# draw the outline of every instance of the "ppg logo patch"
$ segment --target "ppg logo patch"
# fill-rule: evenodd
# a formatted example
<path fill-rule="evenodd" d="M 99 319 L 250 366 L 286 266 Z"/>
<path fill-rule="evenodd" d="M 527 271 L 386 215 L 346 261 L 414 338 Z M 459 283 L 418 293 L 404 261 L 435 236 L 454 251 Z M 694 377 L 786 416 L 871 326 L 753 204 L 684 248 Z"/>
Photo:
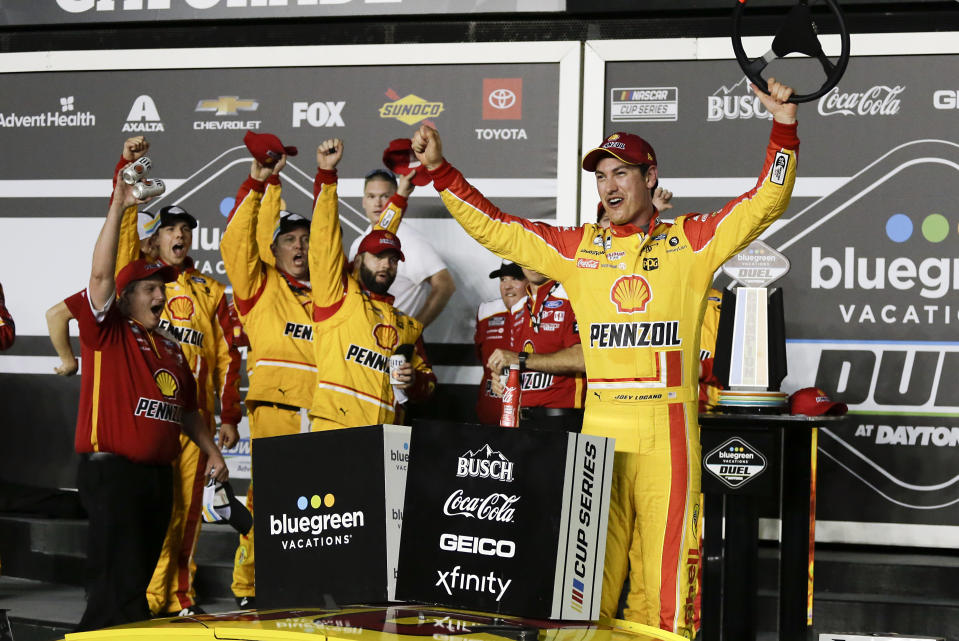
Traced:
<path fill-rule="evenodd" d="M 777 152 L 773 165 L 770 178 L 771 182 L 778 185 L 783 185 L 785 180 L 786 172 L 789 161 L 789 155 L 783 152 Z"/>

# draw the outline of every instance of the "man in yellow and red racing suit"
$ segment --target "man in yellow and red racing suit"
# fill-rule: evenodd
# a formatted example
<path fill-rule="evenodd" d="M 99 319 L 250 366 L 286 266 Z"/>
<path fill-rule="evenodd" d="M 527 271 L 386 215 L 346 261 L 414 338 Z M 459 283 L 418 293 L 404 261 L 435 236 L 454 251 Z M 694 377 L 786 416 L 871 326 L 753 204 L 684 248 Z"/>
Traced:
<path fill-rule="evenodd" d="M 216 432 L 215 415 L 216 401 L 221 402 L 219 447 L 231 447 L 238 439 L 236 425 L 241 417 L 239 387 L 240 355 L 230 340 L 232 333 L 224 285 L 195 269 L 188 254 L 197 220 L 177 204 L 158 210 L 152 240 L 160 261 L 177 269 L 177 280 L 165 284 L 166 300 L 159 325 L 177 340 L 196 381 L 197 410 L 212 435 Z M 185 614 L 197 611 L 193 580 L 196 568 L 193 557 L 200 531 L 203 488 L 208 480 L 204 475 L 208 458 L 192 440 L 181 434 L 181 451 L 174 464 L 173 509 L 162 551 L 147 592 L 150 609 L 155 614 Z M 116 264 L 117 273 L 142 252 L 136 228 L 137 209 L 134 205 L 123 212 Z M 114 185 L 123 166 L 144 155 L 150 145 L 142 136 L 125 140 L 122 156 L 114 171 Z"/>
<path fill-rule="evenodd" d="M 426 356 L 421 337 L 422 323 L 392 307 L 392 298 L 387 292 L 395 277 L 397 262 L 404 259 L 399 241 L 391 230 L 373 229 L 360 243 L 351 274 L 342 247 L 342 235 L 338 212 L 336 167 L 343 154 L 343 143 L 338 138 L 322 142 L 317 151 L 318 169 L 314 185 L 315 198 L 311 234 L 317 241 L 310 246 L 310 271 L 313 277 L 313 327 L 316 361 L 324 365 L 317 377 L 311 412 L 313 431 L 347 427 L 402 422 L 404 402 L 421 402 L 432 394 L 436 380 Z M 397 384 L 391 384 L 389 359 L 404 344 L 412 348 L 405 363 L 394 376 Z"/>
<path fill-rule="evenodd" d="M 268 166 L 254 158 L 249 176 L 240 188 L 220 246 L 227 274 L 233 286 L 234 304 L 250 345 L 247 355 L 249 386 L 246 398 L 252 446 L 258 438 L 298 433 L 308 429 L 308 414 L 316 373 L 312 342 L 310 277 L 308 267 L 309 219 L 281 209 L 282 189 L 279 175 L 286 163 L 286 155 Z M 252 529 L 247 535 L 241 535 L 235 559 L 232 589 L 239 607 L 254 607 L 255 588 L 254 567 L 254 533 Z M 250 485 L 247 504 L 251 506 L 253 489 Z"/>
<path fill-rule="evenodd" d="M 575 228 L 559 228 L 504 214 L 488 201 L 444 160 L 438 132 L 423 125 L 412 140 L 417 159 L 427 168 L 447 208 L 468 233 L 493 252 L 563 283 L 577 316 L 585 358 L 588 388 L 583 433 L 616 438 L 601 614 L 614 617 L 624 581 L 629 574 L 630 588 L 625 607 L 625 618 L 693 637 L 699 550 L 697 526 L 700 496 L 700 446 L 697 420 L 699 331 L 707 292 L 717 267 L 756 238 L 787 208 L 794 183 L 798 148 L 794 105 L 785 102 L 792 90 L 770 79 L 770 95 L 756 93 L 775 120 L 759 180 L 754 188 L 712 213 L 678 216 L 672 225 L 659 220 L 651 199 L 658 177 L 655 154 L 647 142 L 632 134 L 614 133 L 584 158 L 583 169 L 595 172 L 598 191 L 612 224 L 608 230 L 591 223 Z"/>

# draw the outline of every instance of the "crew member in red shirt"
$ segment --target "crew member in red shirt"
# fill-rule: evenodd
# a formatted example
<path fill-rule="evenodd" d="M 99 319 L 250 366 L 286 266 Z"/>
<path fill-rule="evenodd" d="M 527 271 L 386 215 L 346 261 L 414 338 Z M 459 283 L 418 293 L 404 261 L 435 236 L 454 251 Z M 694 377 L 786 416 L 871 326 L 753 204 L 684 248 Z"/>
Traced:
<path fill-rule="evenodd" d="M 526 303 L 513 318 L 509 349 L 495 349 L 486 364 L 491 371 L 500 371 L 517 362 L 521 372 L 521 425 L 528 427 L 572 431 L 581 431 L 586 387 L 585 382 L 585 365 L 575 316 L 565 291 L 561 284 L 523 266 L 522 271 L 528 282 Z M 502 388 L 496 380 L 492 386 L 495 393 L 501 394 Z"/>
<path fill-rule="evenodd" d="M 150 613 L 145 594 L 161 549 L 172 506 L 172 463 L 179 453 L 181 430 L 195 441 L 208 458 L 205 476 L 223 481 L 229 477 L 226 464 L 197 410 L 196 384 L 178 342 L 158 327 L 165 302 L 165 283 L 176 280 L 176 269 L 159 263 L 136 259 L 114 276 L 121 219 L 125 209 L 139 202 L 132 194 L 132 187 L 118 180 L 109 210 L 95 246 L 88 288 L 66 299 L 66 306 L 79 323 L 83 372 L 75 441 L 76 451 L 81 454 L 78 476 L 79 495 L 89 516 L 87 606 L 77 630 L 90 630 L 149 618 Z"/>
<path fill-rule="evenodd" d="M 499 278 L 500 298 L 494 299 L 481 303 L 478 309 L 474 337 L 474 342 L 480 362 L 483 364 L 483 378 L 479 387 L 476 411 L 479 422 L 485 424 L 498 425 L 502 414 L 502 399 L 492 393 L 491 383 L 493 375 L 487 364 L 489 358 L 496 349 L 508 349 L 510 345 L 510 334 L 513 324 L 513 315 L 524 309 L 527 281 L 520 266 L 510 261 L 504 261 L 498 269 L 490 273 L 489 278 Z"/>
<path fill-rule="evenodd" d="M 6 307 L 2 285 L 0 285 L 0 351 L 8 349 L 12 346 L 15 338 L 15 327 L 13 319 Z"/>

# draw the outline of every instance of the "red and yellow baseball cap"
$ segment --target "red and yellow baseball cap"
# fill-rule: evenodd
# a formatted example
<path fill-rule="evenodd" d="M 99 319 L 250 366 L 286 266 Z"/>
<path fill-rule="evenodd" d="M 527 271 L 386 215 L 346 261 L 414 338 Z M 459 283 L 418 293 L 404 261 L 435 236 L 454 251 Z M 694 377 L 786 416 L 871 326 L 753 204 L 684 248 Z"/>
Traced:
<path fill-rule="evenodd" d="M 411 182 L 417 186 L 424 186 L 429 184 L 432 180 L 430 175 L 417 159 L 412 149 L 411 139 L 405 138 L 393 139 L 384 151 L 382 159 L 385 166 L 396 174 L 406 175 L 415 168 L 417 172 Z"/>
<path fill-rule="evenodd" d="M 826 393 L 817 387 L 808 387 L 798 390 L 789 397 L 790 413 L 794 415 L 819 416 L 826 415 L 842 415 L 847 413 L 849 407 L 844 403 L 832 401 Z"/>
<path fill-rule="evenodd" d="M 268 133 L 258 133 L 248 130 L 243 139 L 246 146 L 255 159 L 263 165 L 272 165 L 284 154 L 290 156 L 294 156 L 298 154 L 298 149 L 294 146 L 284 146 L 280 140 L 276 135 Z"/>
<path fill-rule="evenodd" d="M 398 253 L 400 260 L 406 260 L 401 249 L 401 244 L 399 238 L 390 231 L 382 229 L 377 229 L 372 231 L 363 238 L 357 250 L 357 255 L 366 252 L 377 255 L 387 251 L 394 251 Z"/>
<path fill-rule="evenodd" d="M 156 276 L 160 276 L 165 284 L 177 280 L 177 270 L 173 266 L 157 261 L 150 261 L 143 259 L 138 259 L 126 265 L 117 275 L 115 280 L 116 284 L 116 292 L 121 293 L 132 282 Z"/>
<path fill-rule="evenodd" d="M 582 168 L 587 171 L 594 172 L 599 161 L 606 156 L 612 156 L 627 164 L 634 165 L 657 165 L 655 152 L 650 144 L 638 135 L 622 132 L 617 132 L 610 135 L 598 146 L 585 155 L 582 162 Z"/>

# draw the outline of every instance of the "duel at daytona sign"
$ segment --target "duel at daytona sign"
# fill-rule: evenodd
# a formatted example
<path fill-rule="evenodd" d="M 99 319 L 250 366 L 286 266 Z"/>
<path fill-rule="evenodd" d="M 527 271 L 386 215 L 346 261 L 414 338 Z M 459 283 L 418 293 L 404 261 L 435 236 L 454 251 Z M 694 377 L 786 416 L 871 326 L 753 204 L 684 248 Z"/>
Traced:
<path fill-rule="evenodd" d="M 853 58 L 839 85 L 821 98 L 799 107 L 800 162 L 796 187 L 788 212 L 761 238 L 790 261 L 791 269 L 777 284 L 784 291 L 788 368 L 784 392 L 814 385 L 848 406 L 854 417 L 846 425 L 820 430 L 817 517 L 826 540 L 949 546 L 959 539 L 948 527 L 959 521 L 959 486 L 953 463 L 959 442 L 959 345 L 954 337 L 959 326 L 959 215 L 951 187 L 959 179 L 958 92 L 944 81 L 959 59 L 955 40 L 936 55 L 908 55 L 910 47 L 927 48 L 924 36 L 898 36 L 870 43 L 871 57 Z M 606 62 L 604 128 L 638 133 L 651 142 L 660 162 L 660 185 L 675 191 L 673 214 L 713 211 L 754 183 L 771 119 L 749 90 L 738 66 L 728 61 L 633 62 L 615 59 Z M 805 91 L 821 82 L 820 70 L 793 59 L 778 62 L 773 75 Z M 906 529 L 883 529 L 884 523 L 917 525 L 914 536 Z M 653 116 L 676 112 L 675 120 Z M 733 469 L 716 460 L 716 469 Z M 648 106 L 659 99 L 663 108 Z"/>

